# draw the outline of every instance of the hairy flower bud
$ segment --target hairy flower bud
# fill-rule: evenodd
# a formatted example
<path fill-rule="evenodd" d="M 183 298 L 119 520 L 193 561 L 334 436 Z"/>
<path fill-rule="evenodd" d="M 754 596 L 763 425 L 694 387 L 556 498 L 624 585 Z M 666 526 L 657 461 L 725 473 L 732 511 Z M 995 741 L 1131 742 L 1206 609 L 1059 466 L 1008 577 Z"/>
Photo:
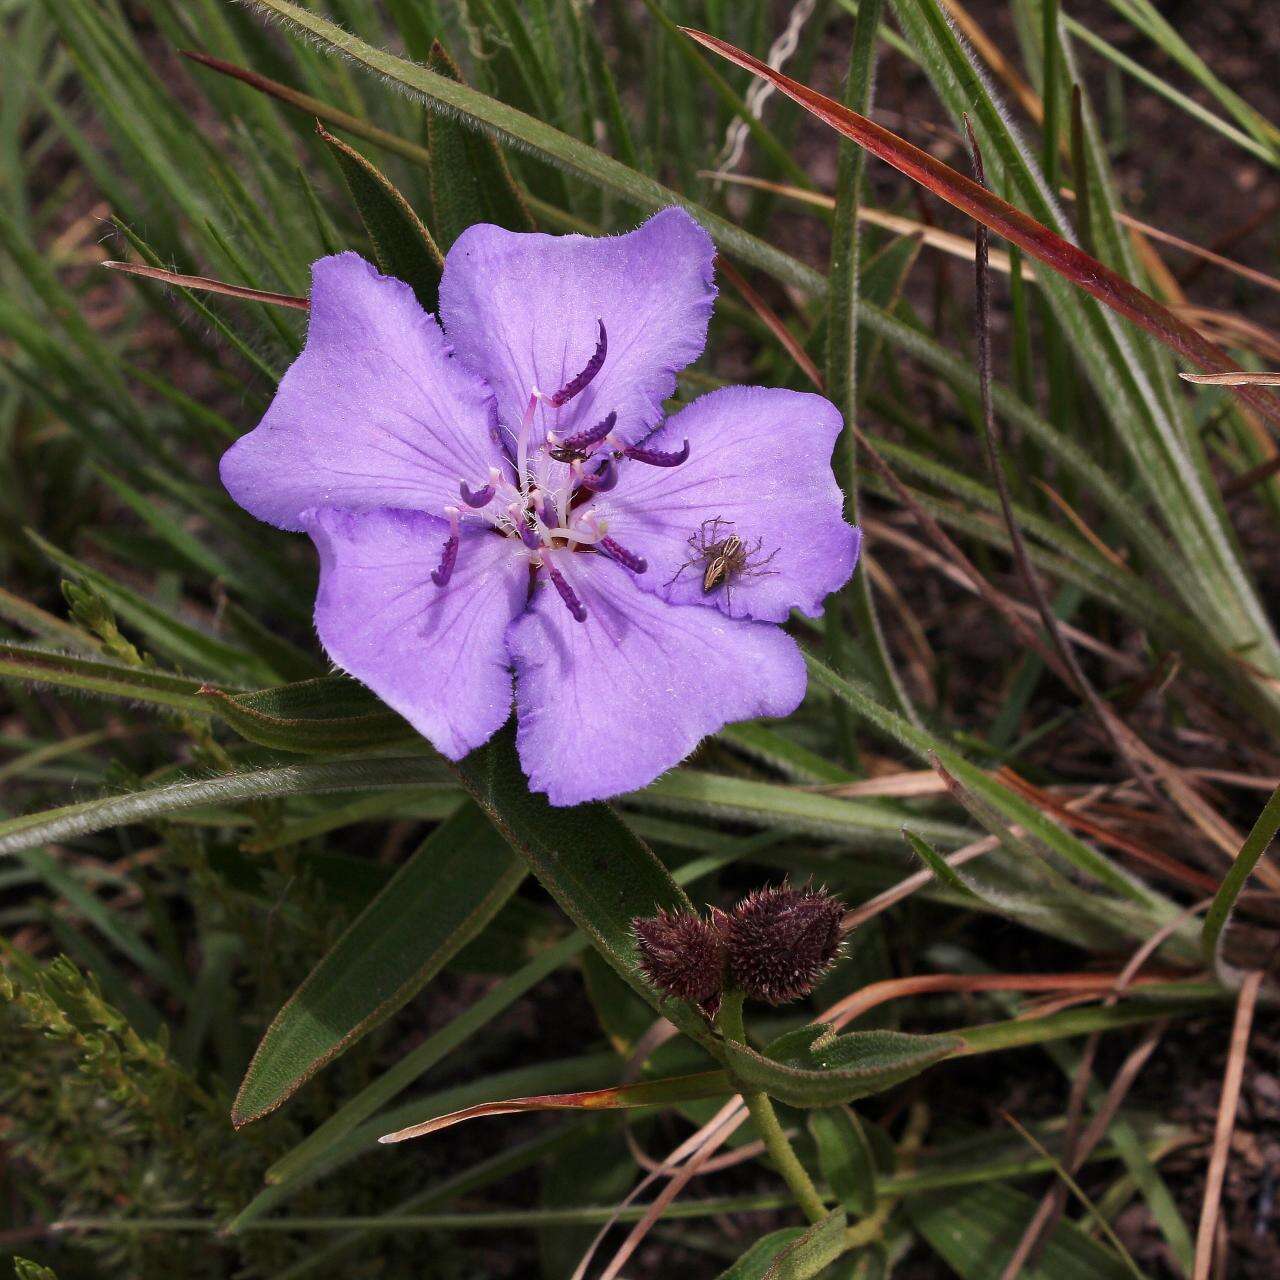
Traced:
<path fill-rule="evenodd" d="M 844 913 L 843 903 L 824 890 L 799 890 L 785 884 L 758 890 L 747 896 L 729 913 L 716 913 L 716 922 L 723 937 L 732 983 L 748 996 L 777 1006 L 809 994 L 834 963 L 840 948 L 840 923 Z"/>
<path fill-rule="evenodd" d="M 659 990 L 676 998 L 706 1006 L 717 1000 L 722 990 L 724 971 L 724 946 L 718 931 L 701 916 L 690 913 L 663 910 L 653 917 L 633 919 L 632 925 L 640 952 L 640 967 L 648 981 Z"/>

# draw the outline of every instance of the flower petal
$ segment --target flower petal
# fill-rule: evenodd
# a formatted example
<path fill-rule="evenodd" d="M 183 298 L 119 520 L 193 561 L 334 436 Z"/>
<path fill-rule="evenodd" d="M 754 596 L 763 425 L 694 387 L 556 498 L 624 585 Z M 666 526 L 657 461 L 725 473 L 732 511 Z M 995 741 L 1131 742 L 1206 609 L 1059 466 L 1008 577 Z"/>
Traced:
<path fill-rule="evenodd" d="M 509 628 L 507 641 L 517 672 L 518 751 L 532 790 L 546 792 L 552 804 L 569 805 L 612 796 L 644 786 L 688 755 L 703 737 L 733 720 L 790 714 L 803 698 L 807 678 L 797 644 L 776 626 L 726 618 L 714 610 L 672 605 L 638 589 L 628 571 L 603 556 L 558 552 L 554 562 L 587 609 L 586 621 L 578 623 L 550 584 L 537 585 L 530 609 Z"/>
<path fill-rule="evenodd" d="M 584 371 L 596 350 L 602 321 L 608 349 L 599 372 L 580 393 L 559 409 L 541 403 L 533 421 L 538 441 L 550 429 L 564 436 L 594 425 L 611 412 L 617 412 L 616 434 L 632 441 L 659 422 L 662 402 L 673 393 L 676 373 L 698 357 L 704 346 L 715 293 L 713 274 L 714 245 L 707 233 L 683 210 L 671 207 L 656 214 L 635 231 L 615 237 L 513 233 L 489 224 L 474 225 L 460 236 L 447 255 L 440 293 L 440 315 L 458 357 L 494 389 L 501 423 L 514 435 L 534 388 L 550 397 Z"/>
<path fill-rule="evenodd" d="M 402 715 L 444 755 L 456 761 L 484 742 L 505 722 L 510 712 L 512 680 L 504 640 L 505 629 L 526 605 L 529 563 L 518 542 L 487 531 L 464 531 L 454 573 L 445 587 L 437 587 L 429 576 L 438 563 L 450 528 L 444 521 L 420 513 L 392 510 L 353 512 L 329 508 L 307 513 L 306 525 L 320 553 L 321 573 L 315 615 L 317 631 L 328 656 Z"/>
<path fill-rule="evenodd" d="M 483 486 L 490 466 L 503 464 L 504 455 L 492 431 L 492 402 L 487 386 L 450 356 L 437 320 L 423 311 L 408 284 L 382 275 L 359 255 L 347 252 L 314 263 L 307 346 L 286 373 L 261 424 L 227 451 L 221 462 L 222 481 L 235 500 L 258 518 L 285 529 L 302 530 L 302 512 L 325 505 L 360 510 L 386 506 L 439 513 L 446 504 L 458 502 L 460 479 Z"/>
<path fill-rule="evenodd" d="M 824 598 L 848 580 L 856 564 L 861 534 L 843 519 L 843 498 L 829 462 L 843 419 L 833 404 L 818 395 L 781 389 L 730 386 L 701 397 L 673 416 L 644 445 L 662 451 L 676 451 L 688 438 L 691 456 L 677 467 L 659 468 L 624 460 L 616 489 L 595 505 L 608 522 L 609 536 L 649 563 L 637 583 L 676 603 L 711 603 L 729 615 L 782 622 L 793 608 L 818 617 Z M 704 593 L 705 548 L 733 535 L 740 537 L 749 555 L 746 569 Z"/>

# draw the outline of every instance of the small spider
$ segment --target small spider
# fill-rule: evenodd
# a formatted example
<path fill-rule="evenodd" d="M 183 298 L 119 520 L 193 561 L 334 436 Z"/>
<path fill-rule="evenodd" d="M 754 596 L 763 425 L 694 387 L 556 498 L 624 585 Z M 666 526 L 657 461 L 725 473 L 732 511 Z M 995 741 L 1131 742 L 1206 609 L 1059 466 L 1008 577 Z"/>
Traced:
<path fill-rule="evenodd" d="M 763 555 L 761 538 L 751 548 L 737 533 L 731 532 L 735 523 L 716 516 L 703 521 L 698 531 L 686 540 L 693 555 L 664 586 L 673 585 L 689 567 L 702 567 L 702 594 L 708 595 L 723 586 L 727 606 L 732 609 L 732 587 L 734 582 L 743 577 L 773 576 L 778 572 L 766 569 L 779 549 Z"/>

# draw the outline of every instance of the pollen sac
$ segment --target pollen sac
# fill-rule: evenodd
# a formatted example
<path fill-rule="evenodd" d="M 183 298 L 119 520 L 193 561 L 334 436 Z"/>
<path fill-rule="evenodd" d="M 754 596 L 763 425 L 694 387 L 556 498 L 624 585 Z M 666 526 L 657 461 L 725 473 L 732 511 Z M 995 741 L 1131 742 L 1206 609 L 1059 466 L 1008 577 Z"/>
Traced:
<path fill-rule="evenodd" d="M 824 890 L 799 890 L 786 884 L 760 889 L 745 897 L 730 913 L 716 912 L 716 923 L 724 940 L 731 982 L 748 996 L 776 1006 L 807 996 L 832 966 L 840 950 L 840 923 L 845 911 L 842 902 Z"/>
<path fill-rule="evenodd" d="M 700 915 L 665 910 L 652 917 L 634 919 L 632 923 L 640 954 L 640 967 L 647 980 L 657 989 L 676 998 L 708 1007 L 718 1004 L 723 985 L 725 961 L 724 945 L 717 929 Z"/>

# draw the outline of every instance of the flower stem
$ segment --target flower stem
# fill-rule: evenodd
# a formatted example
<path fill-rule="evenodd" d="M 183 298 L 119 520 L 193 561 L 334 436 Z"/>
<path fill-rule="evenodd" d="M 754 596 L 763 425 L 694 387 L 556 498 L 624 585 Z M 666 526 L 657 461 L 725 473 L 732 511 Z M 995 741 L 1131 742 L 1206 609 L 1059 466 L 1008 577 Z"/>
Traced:
<path fill-rule="evenodd" d="M 765 1092 L 744 1090 L 742 1097 L 767 1153 L 794 1196 L 798 1205 L 811 1222 L 819 1222 L 827 1216 L 827 1209 L 811 1178 L 797 1157 L 780 1124 L 771 1100 Z M 723 999 L 718 1019 L 722 1033 L 728 1040 L 745 1045 L 746 1039 L 742 1013 L 743 997 L 740 992 L 729 992 Z"/>

